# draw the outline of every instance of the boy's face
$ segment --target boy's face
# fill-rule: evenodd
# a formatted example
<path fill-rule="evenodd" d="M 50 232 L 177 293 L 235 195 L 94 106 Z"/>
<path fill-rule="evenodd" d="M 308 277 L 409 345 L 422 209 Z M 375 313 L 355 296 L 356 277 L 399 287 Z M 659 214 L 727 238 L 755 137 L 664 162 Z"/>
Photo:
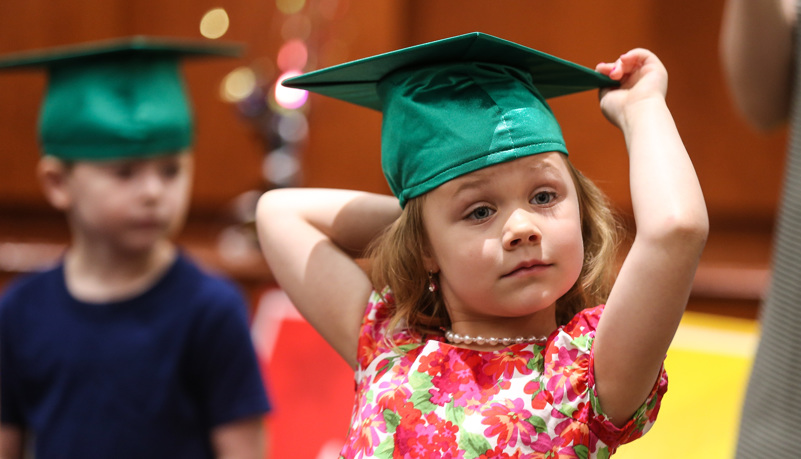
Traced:
<path fill-rule="evenodd" d="M 563 154 L 554 152 L 530 156 L 482 169 L 452 180 L 429 192 L 423 208 L 424 225 L 430 242 L 431 252 L 430 265 L 438 270 L 441 290 L 453 323 L 462 321 L 503 324 L 508 331 L 510 318 L 516 325 L 543 314 L 553 317 L 555 301 L 566 293 L 577 280 L 583 265 L 583 245 L 577 192 Z"/>
<path fill-rule="evenodd" d="M 150 249 L 159 241 L 170 238 L 178 232 L 183 224 L 189 203 L 193 168 L 193 156 L 186 152 L 143 159 L 126 159 L 94 162 L 80 161 L 65 167 L 61 189 L 63 201 L 56 206 L 68 213 L 71 227 L 78 237 L 82 236 L 89 243 L 107 244 L 119 250 L 138 252 Z"/>

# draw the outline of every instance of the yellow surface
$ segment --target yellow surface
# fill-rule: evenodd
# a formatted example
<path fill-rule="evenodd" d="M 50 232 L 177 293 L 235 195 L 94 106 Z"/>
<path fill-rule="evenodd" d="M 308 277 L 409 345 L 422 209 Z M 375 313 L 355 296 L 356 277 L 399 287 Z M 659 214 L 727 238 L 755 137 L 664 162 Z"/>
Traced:
<path fill-rule="evenodd" d="M 758 329 L 755 321 L 687 312 L 684 317 L 666 359 L 669 383 L 656 424 L 644 437 L 620 448 L 613 458 L 618 459 L 659 459 L 663 458 L 702 459 L 729 459 L 733 457 L 742 403 L 758 338 Z"/>

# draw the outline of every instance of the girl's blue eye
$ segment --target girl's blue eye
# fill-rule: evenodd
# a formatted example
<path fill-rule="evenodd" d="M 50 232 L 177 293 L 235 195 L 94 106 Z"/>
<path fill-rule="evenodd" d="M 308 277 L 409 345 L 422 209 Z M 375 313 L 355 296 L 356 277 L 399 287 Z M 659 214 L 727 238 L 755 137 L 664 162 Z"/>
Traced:
<path fill-rule="evenodd" d="M 542 191 L 535 194 L 532 200 L 533 203 L 539 205 L 545 205 L 551 203 L 555 197 L 555 193 Z"/>
<path fill-rule="evenodd" d="M 492 215 L 493 211 L 490 207 L 485 206 L 481 206 L 473 210 L 469 215 L 470 219 L 478 220 L 482 220 L 488 218 Z"/>

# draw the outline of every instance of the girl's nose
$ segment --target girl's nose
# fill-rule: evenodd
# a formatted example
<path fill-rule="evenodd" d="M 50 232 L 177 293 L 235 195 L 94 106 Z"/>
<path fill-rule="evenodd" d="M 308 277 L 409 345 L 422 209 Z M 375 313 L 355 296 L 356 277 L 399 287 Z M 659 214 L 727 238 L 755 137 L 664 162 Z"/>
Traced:
<path fill-rule="evenodd" d="M 163 191 L 165 187 L 164 179 L 157 173 L 148 171 L 142 176 L 141 187 L 142 194 L 146 197 L 152 199 L 158 198 Z"/>
<path fill-rule="evenodd" d="M 532 213 L 522 209 L 518 209 L 511 214 L 504 227 L 503 234 L 503 245 L 505 249 L 510 250 L 522 245 L 535 244 L 539 244 L 541 237 L 541 232 L 535 221 L 535 217 Z"/>

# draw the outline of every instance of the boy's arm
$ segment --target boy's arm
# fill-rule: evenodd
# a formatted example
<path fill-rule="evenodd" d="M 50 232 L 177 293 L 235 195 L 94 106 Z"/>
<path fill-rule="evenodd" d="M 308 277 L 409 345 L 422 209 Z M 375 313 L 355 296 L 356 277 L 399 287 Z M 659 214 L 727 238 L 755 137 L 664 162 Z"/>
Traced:
<path fill-rule="evenodd" d="M 703 195 L 693 167 L 666 104 L 667 74 L 657 57 L 645 50 L 634 50 L 625 54 L 614 64 L 600 64 L 598 70 L 622 81 L 619 89 L 602 91 L 601 106 L 606 116 L 624 132 L 630 159 L 630 186 L 636 230 L 635 238 L 611 292 L 598 326 L 594 348 L 597 391 L 604 411 L 616 425 L 623 425 L 644 401 L 654 385 L 664 358 L 686 306 L 695 272 L 708 232 L 708 221 Z"/>
<path fill-rule="evenodd" d="M 0 459 L 18 459 L 22 458 L 23 448 L 23 441 L 24 437 L 22 429 L 16 426 L 8 424 L 0 424 Z"/>
<path fill-rule="evenodd" d="M 212 431 L 212 444 L 217 458 L 222 459 L 265 459 L 266 441 L 261 416 L 236 421 L 216 427 Z"/>
<path fill-rule="evenodd" d="M 789 114 L 794 60 L 793 31 L 796 21 L 796 0 L 728 0 L 725 6 L 720 38 L 720 50 L 723 68 L 737 106 L 749 122 L 763 129 L 772 127 L 786 120 Z"/>
<path fill-rule="evenodd" d="M 310 323 L 351 366 L 355 368 L 359 328 L 372 286 L 366 274 L 352 258 L 361 253 L 373 238 L 396 220 L 401 212 L 397 199 L 388 196 L 344 190 L 314 189 L 280 189 L 265 193 L 259 202 L 256 217 L 260 243 L 273 275 L 297 308 Z"/>

